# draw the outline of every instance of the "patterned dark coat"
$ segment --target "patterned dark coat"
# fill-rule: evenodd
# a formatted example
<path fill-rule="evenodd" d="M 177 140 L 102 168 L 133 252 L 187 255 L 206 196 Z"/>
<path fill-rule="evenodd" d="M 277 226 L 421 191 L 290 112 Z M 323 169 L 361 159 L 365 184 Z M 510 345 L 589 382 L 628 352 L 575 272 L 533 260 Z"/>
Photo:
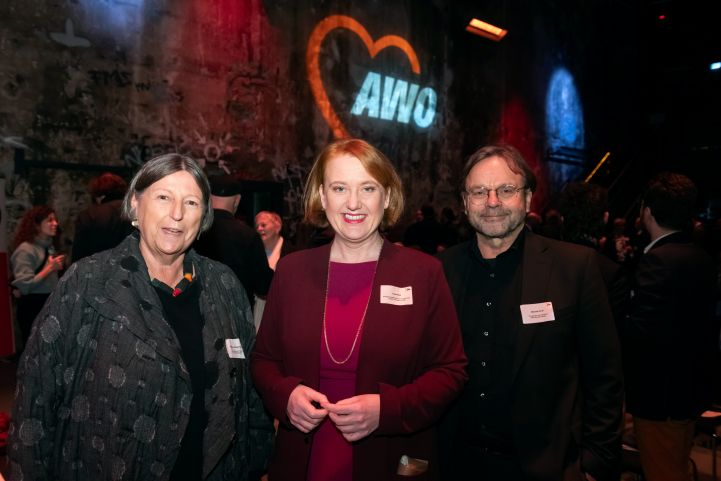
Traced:
<path fill-rule="evenodd" d="M 163 317 L 160 301 L 150 282 L 136 232 L 116 247 L 73 264 L 48 300 L 38 318 L 18 370 L 18 385 L 10 436 L 11 480 L 88 480 L 164 480 L 170 477 L 188 421 L 192 394 L 189 376 L 182 360 L 176 335 Z M 204 318 L 203 338 L 207 386 L 204 400 L 209 419 L 204 436 L 204 478 L 211 480 L 246 480 L 249 470 L 264 469 L 272 441 L 273 428 L 251 384 L 247 359 L 229 358 L 225 339 L 239 339 L 246 358 L 252 349 L 255 331 L 246 296 L 233 272 L 223 265 L 192 252 L 188 252 L 201 287 L 200 308 Z"/>

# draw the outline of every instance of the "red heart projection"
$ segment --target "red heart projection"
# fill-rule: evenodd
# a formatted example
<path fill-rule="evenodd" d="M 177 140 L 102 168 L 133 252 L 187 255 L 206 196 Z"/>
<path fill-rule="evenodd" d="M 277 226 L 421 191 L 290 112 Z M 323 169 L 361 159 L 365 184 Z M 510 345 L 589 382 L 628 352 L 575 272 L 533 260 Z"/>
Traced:
<path fill-rule="evenodd" d="M 350 137 L 349 133 L 333 108 L 328 97 L 326 90 L 321 78 L 319 60 L 322 43 L 327 35 L 335 29 L 343 28 L 351 31 L 360 37 L 368 50 L 371 58 L 375 58 L 378 53 L 388 47 L 396 47 L 402 50 L 409 59 L 413 73 L 420 74 L 420 65 L 416 54 L 412 46 L 402 37 L 391 35 L 385 36 L 374 42 L 364 26 L 351 17 L 340 15 L 332 15 L 319 22 L 310 36 L 306 53 L 307 73 L 313 95 L 321 113 L 337 139 Z"/>

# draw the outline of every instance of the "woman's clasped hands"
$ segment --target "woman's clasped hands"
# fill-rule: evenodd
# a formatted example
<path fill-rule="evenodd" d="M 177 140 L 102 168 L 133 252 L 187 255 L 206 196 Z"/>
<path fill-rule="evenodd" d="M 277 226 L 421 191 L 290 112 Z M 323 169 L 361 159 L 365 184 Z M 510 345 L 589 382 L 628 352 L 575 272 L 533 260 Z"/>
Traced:
<path fill-rule="evenodd" d="M 367 394 L 355 396 L 332 403 L 321 393 L 303 385 L 299 385 L 292 391 L 288 401 L 287 412 L 290 423 L 304 433 L 308 433 L 318 426 L 327 416 L 347 441 L 352 442 L 360 440 L 369 435 L 378 428 L 380 415 L 380 396 L 376 394 Z"/>

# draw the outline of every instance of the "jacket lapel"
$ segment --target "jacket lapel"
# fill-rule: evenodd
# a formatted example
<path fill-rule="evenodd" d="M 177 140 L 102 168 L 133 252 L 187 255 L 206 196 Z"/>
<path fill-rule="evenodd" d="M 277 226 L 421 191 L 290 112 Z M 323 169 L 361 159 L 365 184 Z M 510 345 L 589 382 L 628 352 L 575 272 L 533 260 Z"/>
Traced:
<path fill-rule="evenodd" d="M 297 325 L 291 328 L 296 343 L 300 346 L 308 346 L 307 350 L 301 351 L 302 362 L 297 363 L 294 369 L 299 377 L 303 379 L 309 387 L 318 390 L 320 381 L 320 374 L 318 366 L 320 365 L 320 350 L 323 343 L 323 336 L 322 327 L 324 314 L 328 272 L 332 242 L 309 251 L 309 262 L 307 268 L 307 283 L 297 285 L 302 307 L 289 305 L 288 309 L 299 309 Z M 362 335 L 360 341 L 362 350 Z"/>
<path fill-rule="evenodd" d="M 521 305 L 538 303 L 550 300 L 549 295 L 549 289 L 552 258 L 548 255 L 546 241 L 527 230 L 524 245 L 522 264 L 522 278 Z M 534 338 L 537 327 L 533 324 L 524 325 L 519 306 L 516 312 L 515 322 L 519 325 L 511 378 L 513 382 L 525 360 Z"/>
<path fill-rule="evenodd" d="M 203 477 L 207 476 L 227 451 L 236 433 L 236 400 L 232 400 L 235 393 L 239 391 L 235 383 L 245 383 L 243 364 L 247 363 L 251 348 L 248 330 L 253 329 L 249 307 L 245 306 L 245 313 L 238 299 L 230 299 L 230 291 L 221 277 L 229 274 L 217 272 L 212 264 L 201 262 L 198 255 L 192 250 L 185 255 L 190 256 L 197 271 L 196 277 L 201 289 L 200 298 L 200 307 L 204 317 L 202 336 L 206 374 L 206 388 L 205 401 L 208 418 L 204 438 Z M 227 351 L 225 343 L 227 339 L 237 339 L 240 343 L 246 358 L 232 361 Z M 238 326 L 244 322 L 248 324 L 246 332 L 238 332 Z"/>

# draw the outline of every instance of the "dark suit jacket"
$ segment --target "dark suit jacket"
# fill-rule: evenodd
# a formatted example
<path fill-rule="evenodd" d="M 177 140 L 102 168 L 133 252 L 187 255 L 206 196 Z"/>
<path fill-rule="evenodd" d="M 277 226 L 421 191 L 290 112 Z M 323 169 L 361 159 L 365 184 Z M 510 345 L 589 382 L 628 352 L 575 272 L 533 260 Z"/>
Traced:
<path fill-rule="evenodd" d="M 220 262 L 230 267 L 239 279 L 245 290 L 249 300 L 253 304 L 255 295 L 263 296 L 267 294 L 274 273 L 269 266 L 262 241 L 257 233 L 250 227 L 233 216 L 230 212 L 214 208 L 214 220 L 210 229 L 200 235 L 200 239 L 194 243 L 193 247 L 200 254 Z"/>
<path fill-rule="evenodd" d="M 529 479 L 559 480 L 574 463 L 580 463 L 580 469 L 600 479 L 618 479 L 617 469 L 620 453 L 621 410 L 623 397 L 620 350 L 603 280 L 597 262 L 596 254 L 588 248 L 539 236 L 526 230 L 522 264 L 522 291 L 520 304 L 532 304 L 550 301 L 553 305 L 555 321 L 523 325 L 520 308 L 515 319 L 508 319 L 519 326 L 512 373 L 512 398 L 511 410 L 513 438 L 521 468 Z M 465 290 L 472 260 L 472 243 L 475 239 L 448 249 L 440 255 L 457 308 L 462 309 L 464 296 L 476 294 Z M 462 332 L 469 330 L 475 318 L 475 313 L 459 310 Z M 454 439 L 445 439 L 443 443 L 452 443 Z"/>
<path fill-rule="evenodd" d="M 128 221 L 122 219 L 120 214 L 122 199 L 111 199 L 99 204 L 92 205 L 79 214 L 76 220 L 75 233 L 72 248 L 72 261 L 75 262 L 92 254 L 116 247 L 121 242 L 134 230 Z"/>
<path fill-rule="evenodd" d="M 466 364 L 459 327 L 450 293 L 439 262 L 430 256 L 385 242 L 380 256 L 361 339 L 356 386 L 356 394 L 380 394 L 380 426 L 370 436 L 354 444 L 353 461 L 353 480 L 370 481 L 399 479 L 395 473 L 402 455 L 429 460 L 429 471 L 416 480 L 438 479 L 438 468 L 433 425 L 461 389 L 466 379 L 464 368 Z M 322 324 L 330 245 L 296 252 L 279 260 L 251 361 L 252 374 L 265 405 L 280 423 L 268 477 L 273 480 L 305 480 L 312 437 L 294 428 L 287 419 L 286 409 L 290 393 L 299 383 L 318 390 Z M 380 302 L 380 285 L 412 288 L 413 304 L 400 306 Z"/>
<path fill-rule="evenodd" d="M 715 379 L 713 366 L 718 349 L 719 331 L 714 315 L 716 273 L 713 260 L 706 252 L 692 243 L 690 237 L 679 232 L 660 239 L 640 260 L 636 272 L 631 314 L 622 327 L 622 337 L 624 349 L 624 365 L 627 381 L 627 409 L 633 415 L 648 419 L 694 419 L 710 406 Z"/>

